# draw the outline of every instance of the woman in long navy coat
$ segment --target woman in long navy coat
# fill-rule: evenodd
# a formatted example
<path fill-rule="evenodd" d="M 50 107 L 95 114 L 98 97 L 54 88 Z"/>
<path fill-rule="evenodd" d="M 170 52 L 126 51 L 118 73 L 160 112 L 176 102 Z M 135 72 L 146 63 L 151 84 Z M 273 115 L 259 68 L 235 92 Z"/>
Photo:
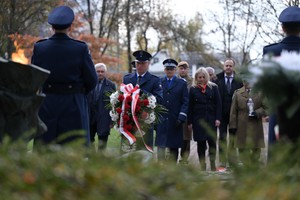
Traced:
<path fill-rule="evenodd" d="M 205 152 L 207 147 L 206 142 L 208 142 L 209 146 L 211 165 L 211 170 L 215 169 L 215 159 L 216 139 L 217 137 L 216 132 L 216 128 L 220 125 L 221 113 L 221 100 L 217 85 L 209 81 L 209 75 L 205 68 L 201 67 L 195 72 L 194 83 L 190 89 L 189 98 L 189 109 L 188 120 L 189 128 L 193 130 L 193 137 L 197 144 L 198 154 L 202 170 L 205 170 Z"/>
<path fill-rule="evenodd" d="M 163 96 L 162 104 L 168 109 L 167 113 L 163 114 L 162 120 L 160 124 L 158 124 L 157 129 L 156 144 L 158 147 L 158 159 L 160 160 L 164 159 L 164 151 L 166 147 L 170 148 L 170 152 L 172 157 L 177 161 L 179 148 L 182 146 L 183 140 L 183 123 L 187 120 L 188 102 L 188 90 L 186 81 L 180 78 L 177 78 L 175 75 L 177 63 L 174 59 L 166 59 L 163 63 L 165 67 L 166 76 L 162 78 Z"/>

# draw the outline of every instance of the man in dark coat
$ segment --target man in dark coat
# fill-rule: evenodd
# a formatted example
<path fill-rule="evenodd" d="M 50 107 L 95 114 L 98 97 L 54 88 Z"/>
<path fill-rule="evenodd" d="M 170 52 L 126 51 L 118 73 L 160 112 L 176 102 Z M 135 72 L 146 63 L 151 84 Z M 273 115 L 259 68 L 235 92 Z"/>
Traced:
<path fill-rule="evenodd" d="M 170 153 L 172 158 L 177 162 L 178 156 L 178 150 L 182 147 L 183 139 L 183 123 L 187 120 L 188 104 L 188 93 L 187 82 L 184 80 L 175 76 L 176 68 L 178 63 L 172 59 L 167 59 L 163 61 L 164 69 L 166 76 L 162 78 L 163 96 L 163 100 L 162 104 L 168 109 L 168 112 L 162 115 L 162 120 L 160 124 L 158 124 L 157 131 L 156 144 L 158 147 L 158 160 L 164 160 L 165 156 L 165 149 L 166 147 L 170 149 Z"/>
<path fill-rule="evenodd" d="M 142 50 L 138 50 L 133 53 L 133 56 L 137 59 L 135 60 L 136 64 L 136 68 L 135 72 L 128 74 L 123 77 L 123 83 L 126 84 L 132 83 L 134 85 L 139 84 L 140 88 L 142 92 L 151 94 L 155 96 L 158 104 L 162 102 L 163 94 L 160 78 L 148 72 L 149 67 L 151 58 L 152 58 L 151 54 L 147 52 Z M 153 147 L 153 128 L 146 133 L 145 138 L 146 144 L 151 147 Z"/>
<path fill-rule="evenodd" d="M 282 28 L 286 35 L 286 36 L 281 42 L 268 45 L 263 48 L 263 55 L 280 56 L 282 51 L 284 50 L 291 51 L 295 51 L 299 52 L 300 50 L 300 8 L 295 6 L 292 6 L 287 8 L 283 10 L 279 16 L 279 20 L 282 24 Z M 277 118 L 275 114 L 271 114 L 269 120 L 269 138 L 268 140 L 270 144 L 274 143 L 276 140 L 274 127 L 276 126 L 277 122 Z"/>
<path fill-rule="evenodd" d="M 59 6 L 52 11 L 48 18 L 48 23 L 51 24 L 55 34 L 48 39 L 38 41 L 34 46 L 32 59 L 31 63 L 50 71 L 50 75 L 44 84 L 42 89 L 46 97 L 40 108 L 39 113 L 40 118 L 46 125 L 48 129 L 43 135 L 35 138 L 35 142 L 39 142 L 47 144 L 52 143 L 62 144 L 71 142 L 76 139 L 85 137 L 88 145 L 89 141 L 89 126 L 88 107 L 86 94 L 94 88 L 97 82 L 97 75 L 94 68 L 94 65 L 89 52 L 88 46 L 83 42 L 72 39 L 67 34 L 74 19 L 74 14 L 72 9 L 66 6 Z"/>
<path fill-rule="evenodd" d="M 222 149 L 227 146 L 226 145 L 227 132 L 230 116 L 230 109 L 232 101 L 232 97 L 235 90 L 241 88 L 243 85 L 242 80 L 237 77 L 235 71 L 234 72 L 235 65 L 235 61 L 232 59 L 227 59 L 224 63 L 224 71 L 216 75 L 217 79 L 215 81 L 215 82 L 218 86 L 219 92 L 221 97 L 222 107 L 222 115 L 220 129 L 220 137 L 219 135 L 220 147 L 219 149 L 220 153 L 220 163 L 221 167 L 225 167 L 226 165 L 226 152 Z M 229 148 L 233 148 L 233 144 L 230 144 Z"/>
<path fill-rule="evenodd" d="M 106 148 L 107 144 L 108 137 L 110 133 L 112 122 L 109 112 L 110 110 L 106 107 L 109 103 L 110 99 L 107 93 L 111 93 L 116 91 L 116 87 L 113 82 L 106 78 L 107 66 L 103 63 L 96 63 L 95 67 L 98 77 L 98 82 L 95 88 L 89 93 L 88 98 L 89 106 L 90 128 L 90 138 L 92 143 L 94 144 L 96 132 L 98 136 L 98 146 L 99 150 L 103 150 Z"/>

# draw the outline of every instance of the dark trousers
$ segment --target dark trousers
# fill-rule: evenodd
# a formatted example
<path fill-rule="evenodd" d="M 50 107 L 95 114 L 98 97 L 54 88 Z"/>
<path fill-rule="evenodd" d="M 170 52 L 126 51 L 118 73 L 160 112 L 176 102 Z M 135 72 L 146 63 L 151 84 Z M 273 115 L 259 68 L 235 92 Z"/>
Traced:
<path fill-rule="evenodd" d="M 206 142 L 208 143 L 209 147 L 209 156 L 211 165 L 211 169 L 212 171 L 216 169 L 215 164 L 216 147 L 216 143 L 214 139 L 210 139 L 206 141 L 197 141 L 197 151 L 201 167 L 202 170 L 204 170 L 206 169 L 205 160 L 205 153 L 207 149 L 207 146 Z"/>
<path fill-rule="evenodd" d="M 273 115 L 270 115 L 269 120 L 269 126 L 268 139 L 268 143 L 270 144 L 274 144 L 276 141 L 276 139 L 274 127 L 276 126 L 277 122 L 277 118 L 275 114 L 271 114 Z"/>
<path fill-rule="evenodd" d="M 108 133 L 104 135 L 99 135 L 98 133 L 98 147 L 101 151 L 102 150 L 106 149 L 107 145 L 108 137 L 109 133 Z M 93 123 L 95 124 L 90 124 L 90 138 L 92 145 L 95 141 L 95 137 L 97 132 L 97 123 Z"/>
<path fill-rule="evenodd" d="M 171 161 L 175 161 L 175 163 L 177 163 L 179 152 L 179 148 L 169 148 L 170 150 L 170 157 Z M 157 153 L 158 157 L 158 161 L 164 161 L 166 160 L 166 156 L 165 152 L 166 148 L 160 147 L 158 147 L 158 151 Z"/>

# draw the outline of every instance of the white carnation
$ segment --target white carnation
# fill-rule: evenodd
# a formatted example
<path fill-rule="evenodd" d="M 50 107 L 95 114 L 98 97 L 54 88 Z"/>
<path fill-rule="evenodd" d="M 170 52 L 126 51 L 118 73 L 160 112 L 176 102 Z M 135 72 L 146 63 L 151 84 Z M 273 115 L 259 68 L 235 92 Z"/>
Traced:
<path fill-rule="evenodd" d="M 119 116 L 115 111 L 111 110 L 110 110 L 109 114 L 110 114 L 112 121 L 117 121 L 119 117 Z"/>
<path fill-rule="evenodd" d="M 155 116 L 154 112 L 151 112 L 145 120 L 145 123 L 150 124 L 154 122 L 155 120 Z"/>
<path fill-rule="evenodd" d="M 119 92 L 117 91 L 113 93 L 110 95 L 110 102 L 113 107 L 118 101 Z"/>
<path fill-rule="evenodd" d="M 155 96 L 152 95 L 148 97 L 149 105 L 146 107 L 151 107 L 149 108 L 154 109 L 156 106 L 156 100 Z"/>

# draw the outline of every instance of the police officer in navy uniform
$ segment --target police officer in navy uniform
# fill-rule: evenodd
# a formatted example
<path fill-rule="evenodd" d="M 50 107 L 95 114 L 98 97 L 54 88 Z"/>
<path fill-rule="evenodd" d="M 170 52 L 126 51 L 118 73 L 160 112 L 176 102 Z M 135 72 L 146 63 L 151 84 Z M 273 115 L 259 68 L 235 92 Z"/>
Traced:
<path fill-rule="evenodd" d="M 162 104 L 168 109 L 168 112 L 163 114 L 161 123 L 157 127 L 157 134 L 155 143 L 158 147 L 158 160 L 160 161 L 164 160 L 165 156 L 165 148 L 170 148 L 170 155 L 173 160 L 177 162 L 179 150 L 182 146 L 183 140 L 183 123 L 187 120 L 188 104 L 188 90 L 187 83 L 184 79 L 176 77 L 176 68 L 178 64 L 175 60 L 171 59 L 167 59 L 163 61 L 165 77 L 161 78 L 162 82 L 163 92 L 163 100 Z"/>
<path fill-rule="evenodd" d="M 67 34 L 74 19 L 74 12 L 70 7 L 64 6 L 59 6 L 52 11 L 48 17 L 48 21 L 55 33 L 52 37 L 37 42 L 34 46 L 32 59 L 31 63 L 51 71 L 49 78 L 45 82 L 42 89 L 46 96 L 39 111 L 39 115 L 41 119 L 47 126 L 47 131 L 42 135 L 35 138 L 35 142 L 46 144 L 52 143 L 57 144 L 63 144 L 68 143 L 77 139 L 85 137 L 87 145 L 89 142 L 89 126 L 88 107 L 86 94 L 94 88 L 97 82 L 97 76 L 91 56 L 87 45 L 83 42 L 70 38 Z"/>
<path fill-rule="evenodd" d="M 282 24 L 282 28 L 286 35 L 286 36 L 281 42 L 268 45 L 263 48 L 263 55 L 280 56 L 280 55 L 283 50 L 300 52 L 300 8 L 295 6 L 291 6 L 283 10 L 279 16 L 279 20 Z M 277 123 L 277 118 L 275 114 L 271 114 L 269 120 L 269 143 L 271 144 L 275 142 L 276 140 L 274 128 Z"/>
<path fill-rule="evenodd" d="M 155 96 L 158 104 L 162 102 L 163 95 L 160 78 L 148 72 L 149 67 L 151 58 L 152 58 L 151 54 L 147 52 L 142 50 L 138 50 L 133 53 L 133 55 L 135 58 L 135 65 L 136 69 L 135 72 L 128 74 L 123 77 L 123 83 L 126 84 L 132 83 L 134 85 L 139 84 L 139 86 L 142 92 L 151 94 Z M 153 147 L 153 130 L 149 130 L 145 136 L 144 137 L 148 146 Z"/>

